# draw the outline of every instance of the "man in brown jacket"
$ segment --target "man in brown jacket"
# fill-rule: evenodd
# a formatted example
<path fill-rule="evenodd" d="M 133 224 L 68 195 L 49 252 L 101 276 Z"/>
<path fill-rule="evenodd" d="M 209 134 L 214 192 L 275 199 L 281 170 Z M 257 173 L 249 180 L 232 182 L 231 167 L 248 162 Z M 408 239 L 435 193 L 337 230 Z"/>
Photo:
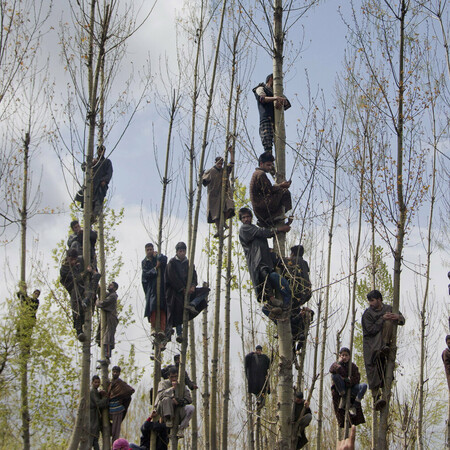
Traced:
<path fill-rule="evenodd" d="M 259 156 L 259 164 L 252 176 L 250 183 L 250 197 L 253 209 L 258 221 L 257 225 L 264 228 L 273 227 L 276 223 L 285 219 L 284 213 L 292 209 L 291 193 L 288 191 L 292 181 L 285 181 L 279 184 L 272 184 L 267 175 L 273 168 L 275 157 L 269 152 L 265 152 Z"/>
<path fill-rule="evenodd" d="M 202 184 L 207 187 L 207 223 L 215 223 L 218 231 L 219 221 L 220 223 L 222 185 L 224 159 L 220 156 L 215 157 L 215 165 L 204 173 L 202 180 Z M 235 215 L 233 196 L 230 184 L 229 179 L 234 163 L 234 155 L 232 151 L 230 154 L 230 162 L 227 167 L 227 179 L 225 189 L 225 197 L 223 205 L 224 219 L 227 220 Z"/>

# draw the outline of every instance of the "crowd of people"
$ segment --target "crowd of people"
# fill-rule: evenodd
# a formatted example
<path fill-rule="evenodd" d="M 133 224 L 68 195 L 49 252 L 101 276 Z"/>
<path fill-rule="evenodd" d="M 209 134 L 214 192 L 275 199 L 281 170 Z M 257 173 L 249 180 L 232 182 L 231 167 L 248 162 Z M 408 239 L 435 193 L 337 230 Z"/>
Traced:
<path fill-rule="evenodd" d="M 246 259 L 249 273 L 262 313 L 275 323 L 281 320 L 289 320 L 292 333 L 292 355 L 302 354 L 314 313 L 307 305 L 312 295 L 308 264 L 304 257 L 304 247 L 300 244 L 292 246 L 289 257 L 277 254 L 274 248 L 279 237 L 290 231 L 293 218 L 286 215 L 292 209 L 291 180 L 272 183 L 268 175 L 276 173 L 273 145 L 276 134 L 275 109 L 287 109 L 291 106 L 287 98 L 273 95 L 273 74 L 253 89 L 257 101 L 260 118 L 260 136 L 264 151 L 259 157 L 249 188 L 251 207 L 243 207 L 237 212 L 240 222 L 239 237 Z M 180 396 L 178 377 L 181 357 L 176 354 L 173 365 L 163 368 L 150 416 L 142 423 L 140 444 L 133 444 L 120 437 L 120 430 L 135 390 L 120 378 L 121 370 L 117 365 L 112 368 L 112 378 L 106 391 L 100 389 L 100 379 L 96 374 L 92 378 L 90 397 L 90 448 L 99 449 L 99 437 L 102 425 L 102 412 L 108 410 L 114 449 L 149 449 L 152 434 L 156 435 L 156 449 L 167 449 L 171 430 L 176 427 L 176 437 L 181 440 L 194 412 L 191 392 L 198 387 L 185 372 L 185 392 Z M 341 347 L 337 361 L 330 366 L 332 399 L 338 425 L 343 428 L 347 416 L 349 423 L 355 426 L 365 422 L 361 401 L 369 387 L 375 402 L 376 410 L 386 407 L 386 399 L 383 392 L 387 359 L 392 348 L 392 337 L 395 326 L 405 324 L 402 313 L 393 313 L 391 306 L 384 303 L 381 292 L 373 290 L 367 294 L 368 307 L 362 317 L 364 365 L 368 384 L 361 382 L 360 370 L 352 360 L 350 348 Z M 209 287 L 206 282 L 200 286 L 194 263 L 187 258 L 187 245 L 181 241 L 175 245 L 175 255 L 170 259 L 156 251 L 153 243 L 145 244 L 145 257 L 142 261 L 142 285 L 145 296 L 144 316 L 151 325 L 154 346 L 163 351 L 174 334 L 177 343 L 183 343 L 183 315 L 192 320 L 208 306 Z M 60 269 L 60 281 L 69 294 L 74 328 L 79 342 L 85 342 L 84 317 L 87 308 L 99 308 L 104 313 L 95 338 L 104 355 L 100 365 L 109 365 L 115 342 L 115 332 L 119 321 L 117 307 L 119 285 L 110 280 L 104 299 L 97 295 L 101 275 L 98 270 L 96 251 L 97 233 L 89 229 L 90 261 L 83 259 L 83 228 L 75 219 L 70 225 L 72 232 L 67 242 L 67 250 Z M 227 226 L 225 222 L 236 214 L 230 181 L 235 161 L 233 147 L 229 150 L 230 160 L 224 168 L 224 157 L 216 156 L 214 166 L 204 173 L 202 183 L 207 189 L 207 222 L 216 224 L 216 238 Z M 247 354 L 244 362 L 248 393 L 256 397 L 257 411 L 264 407 L 266 396 L 270 394 L 271 358 L 264 354 L 262 345 L 257 345 L 254 352 Z M 105 157 L 105 147 L 101 145 L 93 162 L 92 223 L 96 221 L 101 211 L 113 170 L 111 161 Z M 292 413 L 292 448 L 301 449 L 308 441 L 305 431 L 312 419 L 312 412 L 303 392 L 293 386 Z M 30 310 L 31 324 L 27 329 L 29 334 L 36 317 L 40 293 L 37 289 L 29 298 L 24 287 L 18 294 L 22 304 Z M 450 388 L 450 335 L 446 337 L 447 348 L 442 355 Z M 83 187 L 74 199 L 84 206 L 85 192 Z M 270 247 L 268 239 L 273 239 L 274 245 Z"/>

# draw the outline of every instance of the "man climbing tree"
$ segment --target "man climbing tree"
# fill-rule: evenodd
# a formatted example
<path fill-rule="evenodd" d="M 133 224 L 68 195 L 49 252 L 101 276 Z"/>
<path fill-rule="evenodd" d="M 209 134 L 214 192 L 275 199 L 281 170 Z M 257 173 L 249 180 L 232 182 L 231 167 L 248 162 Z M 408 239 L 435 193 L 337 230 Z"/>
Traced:
<path fill-rule="evenodd" d="M 184 299 L 189 269 L 189 262 L 186 256 L 187 246 L 183 241 L 176 244 L 176 255 L 169 262 L 166 267 L 165 280 L 166 296 L 168 311 L 168 322 L 170 327 L 175 327 L 177 336 L 176 341 L 182 343 L 182 331 L 184 304 Z M 188 312 L 190 321 L 196 317 L 201 311 L 207 307 L 207 298 L 210 290 L 208 287 L 196 288 L 198 281 L 196 272 L 194 268 L 191 286 L 189 289 L 190 303 L 186 308 Z"/>
<path fill-rule="evenodd" d="M 250 198 L 254 212 L 258 221 L 258 225 L 262 227 L 273 227 L 276 223 L 284 220 L 286 212 L 292 209 L 291 193 L 288 191 L 292 181 L 284 181 L 278 184 L 272 184 L 266 174 L 273 169 L 275 159 L 269 151 L 261 154 L 258 160 L 259 164 L 252 176 L 250 183 Z"/>
<path fill-rule="evenodd" d="M 171 327 L 166 327 L 167 311 L 165 292 L 165 271 L 167 264 L 167 257 L 162 254 L 157 254 L 154 250 L 154 245 L 148 242 L 145 246 L 146 256 L 142 262 L 142 284 L 146 300 L 144 318 L 145 316 L 150 323 L 155 336 L 155 342 L 161 345 L 162 350 L 171 336 Z M 156 334 L 157 299 L 158 269 L 160 274 L 159 280 L 160 296 L 160 314 L 159 333 Z"/>
<path fill-rule="evenodd" d="M 215 237 L 218 237 L 218 230 L 220 219 L 223 170 L 224 158 L 218 155 L 215 160 L 215 165 L 204 173 L 202 180 L 203 186 L 207 186 L 207 219 L 208 223 L 216 223 L 217 231 Z M 224 217 L 224 222 L 235 215 L 234 204 L 229 178 L 234 165 L 234 158 L 233 147 L 231 147 L 230 156 L 230 161 L 226 169 L 227 171 L 227 183 L 225 189 L 225 199 L 223 207 Z"/>
<path fill-rule="evenodd" d="M 293 442 L 292 449 L 301 449 L 308 443 L 308 439 L 306 438 L 305 429 L 310 423 L 312 419 L 312 412 L 309 406 L 309 402 L 306 400 L 304 398 L 303 392 L 296 392 L 293 403 L 291 420 L 292 426 L 292 440 Z"/>
<path fill-rule="evenodd" d="M 39 302 L 40 290 L 36 289 L 30 298 L 27 293 L 27 285 L 23 282 L 19 282 L 19 291 L 17 292 L 17 296 L 20 300 L 20 318 L 17 331 L 20 341 L 28 353 L 29 349 L 31 336 L 36 322 L 36 318 Z"/>
<path fill-rule="evenodd" d="M 401 313 L 398 314 L 392 313 L 392 305 L 383 304 L 382 294 L 378 291 L 374 290 L 367 294 L 367 299 L 370 306 L 364 312 L 362 317 L 363 347 L 364 359 L 368 383 L 375 401 L 375 409 L 379 411 L 385 407 L 386 401 L 379 391 L 384 387 L 385 376 L 386 360 L 390 350 L 392 334 L 394 326 L 399 325 L 404 325 L 405 319 Z"/>
<path fill-rule="evenodd" d="M 106 150 L 104 145 L 99 145 L 97 148 L 97 158 L 92 159 L 93 185 L 92 210 L 91 223 L 95 223 L 99 215 L 103 208 L 103 202 L 107 192 L 109 183 L 113 174 L 113 167 L 110 159 L 105 158 L 105 152 Z M 83 189 L 81 189 L 76 195 L 75 200 L 81 203 L 81 207 L 83 208 L 85 199 Z M 83 171 L 87 168 L 83 163 L 82 167 Z"/>
<path fill-rule="evenodd" d="M 177 397 L 178 377 L 178 372 L 177 368 L 173 367 L 169 371 L 169 379 L 160 381 L 158 388 L 158 392 L 155 404 L 158 412 L 164 420 L 165 424 L 167 428 L 172 428 L 175 415 L 175 408 L 179 408 L 180 418 L 181 422 L 178 428 L 177 438 L 184 438 L 184 431 L 188 426 L 194 412 L 194 407 L 192 404 L 192 398 L 189 389 L 185 386 L 183 398 Z"/>
<path fill-rule="evenodd" d="M 108 389 L 109 408 L 110 418 L 112 423 L 111 428 L 111 438 L 113 442 L 120 437 L 121 424 L 125 417 L 129 406 L 131 402 L 131 396 L 134 394 L 135 390 L 120 378 L 121 368 L 115 365 L 112 369 L 112 380 Z"/>
<path fill-rule="evenodd" d="M 365 420 L 361 405 L 362 398 L 364 397 L 367 387 L 367 383 L 360 383 L 360 375 L 359 370 L 356 364 L 352 363 L 351 377 L 349 379 L 349 373 L 350 349 L 346 347 L 342 347 L 339 352 L 339 360 L 331 365 L 329 371 L 331 374 L 332 384 L 331 388 L 333 400 L 333 405 L 337 421 L 340 427 L 343 428 L 345 420 L 345 407 L 347 390 L 352 389 L 350 394 L 352 403 L 349 409 L 351 424 L 356 425 L 365 423 Z"/>
<path fill-rule="evenodd" d="M 118 322 L 117 306 L 118 294 L 117 296 L 118 284 L 114 281 L 112 281 L 107 288 L 108 294 L 102 302 L 99 298 L 96 303 L 96 306 L 105 312 L 105 317 L 106 327 L 103 339 L 104 353 L 106 358 L 105 363 L 108 364 L 111 357 L 111 353 L 115 346 L 115 334 Z M 102 346 L 101 337 L 101 332 L 102 324 L 100 319 L 97 330 L 96 341 L 99 346 Z"/>
<path fill-rule="evenodd" d="M 274 125 L 275 121 L 274 108 L 288 110 L 291 106 L 289 100 L 283 96 L 275 96 L 273 92 L 273 74 L 269 74 L 266 78 L 266 83 L 261 83 L 253 89 L 257 102 L 260 119 L 259 132 L 264 150 L 266 152 L 272 152 L 274 137 Z"/>
<path fill-rule="evenodd" d="M 291 298 L 291 293 L 289 285 L 286 279 L 276 272 L 273 259 L 274 254 L 270 251 L 267 239 L 273 237 L 278 233 L 285 233 L 290 231 L 290 225 L 286 224 L 273 228 L 261 228 L 252 224 L 252 211 L 248 208 L 244 207 L 239 210 L 239 218 L 242 223 L 239 233 L 239 238 L 243 248 L 247 261 L 248 268 L 253 285 L 256 292 L 258 302 L 267 302 L 263 309 L 264 314 L 276 316 L 282 313 L 281 305 L 285 309 L 289 309 Z M 272 289 L 278 290 L 284 300 L 281 302 L 273 296 Z"/>
<path fill-rule="evenodd" d="M 73 249 L 77 250 L 78 254 L 82 256 L 83 250 L 83 229 L 80 225 L 78 220 L 74 220 L 69 224 L 73 232 L 69 237 L 67 243 L 68 249 Z M 97 231 L 90 229 L 89 233 L 90 251 L 91 263 L 96 266 L 96 254 L 95 247 L 97 240 Z"/>
<path fill-rule="evenodd" d="M 84 276 L 87 271 L 90 287 L 88 291 L 95 295 L 100 278 L 100 274 L 90 265 L 88 265 L 85 272 L 85 265 L 83 256 L 79 255 L 76 249 L 73 248 L 67 251 L 67 255 L 60 269 L 60 277 L 61 283 L 70 295 L 74 327 L 77 333 L 77 337 L 80 342 L 85 342 L 85 335 L 83 331 L 84 319 L 84 311 L 91 303 L 91 298 L 85 296 L 85 283 Z"/>
<path fill-rule="evenodd" d="M 180 354 L 176 354 L 174 357 L 174 365 L 170 365 L 165 367 L 161 370 L 161 377 L 165 380 L 169 378 L 170 369 L 174 367 L 178 370 L 176 371 L 179 372 L 180 362 Z M 196 389 L 198 389 L 198 387 L 190 378 L 186 370 L 185 373 L 185 385 L 192 391 Z"/>
<path fill-rule="evenodd" d="M 266 394 L 270 394 L 269 371 L 271 362 L 269 357 L 262 353 L 262 346 L 258 344 L 255 348 L 255 352 L 251 352 L 245 356 L 245 372 L 247 380 L 248 392 L 256 396 L 258 409 L 259 408 L 263 407 L 265 403 L 265 398 Z"/>

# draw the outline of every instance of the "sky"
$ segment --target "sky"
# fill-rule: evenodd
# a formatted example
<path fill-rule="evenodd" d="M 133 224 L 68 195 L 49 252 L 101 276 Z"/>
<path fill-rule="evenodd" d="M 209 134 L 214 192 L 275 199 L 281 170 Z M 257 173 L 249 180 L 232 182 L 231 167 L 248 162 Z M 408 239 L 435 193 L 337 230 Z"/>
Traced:
<path fill-rule="evenodd" d="M 123 339 L 116 352 L 125 352 L 131 342 L 136 343 L 139 362 L 151 371 L 151 363 L 149 359 L 148 325 L 142 321 L 144 297 L 140 284 L 140 262 L 144 255 L 144 244 L 155 240 L 161 193 L 161 184 L 157 169 L 163 165 L 168 123 L 160 114 L 164 107 L 160 97 L 165 90 L 158 69 L 166 58 L 172 73 L 176 73 L 177 43 L 186 45 L 185 36 L 176 30 L 175 23 L 189 14 L 180 0 L 159 0 L 147 21 L 129 40 L 122 70 L 118 74 L 115 92 L 122 92 L 124 82 L 131 67 L 135 68 L 135 78 L 131 86 L 132 92 L 139 93 L 138 72 L 148 58 L 151 63 L 151 77 L 150 90 L 132 122 L 110 156 L 115 169 L 108 195 L 110 208 L 125 210 L 124 220 L 117 230 L 118 245 L 116 249 L 123 257 L 125 264 L 118 281 L 126 297 L 121 299 L 135 311 L 137 323 L 129 330 L 118 329 Z M 308 90 L 308 79 L 313 93 L 322 93 L 327 102 L 327 107 L 331 108 L 335 99 L 335 83 L 341 77 L 347 30 L 340 16 L 340 10 L 348 19 L 349 9 L 347 0 L 322 2 L 307 14 L 288 34 L 290 45 L 300 50 L 298 57 L 290 63 L 285 79 L 284 92 L 294 106 L 286 114 L 287 140 L 293 144 L 296 140 L 296 128 L 304 126 L 300 121 Z M 77 186 L 62 169 L 53 147 L 48 143 L 42 143 L 32 164 L 33 176 L 41 175 L 42 207 L 56 208 L 57 214 L 37 216 L 30 221 L 30 261 L 47 264 L 51 251 L 61 239 L 65 239 L 70 219 L 69 204 Z M 187 239 L 185 206 L 184 175 L 187 166 L 183 153 L 185 135 L 176 129 L 173 140 L 174 155 L 171 160 L 170 203 L 166 212 L 171 215 L 170 230 L 163 248 L 169 257 L 173 256 L 175 242 Z M 251 90 L 271 72 L 272 63 L 268 54 L 253 43 L 248 61 L 243 64 L 247 80 L 243 94 L 243 108 L 247 112 L 246 125 L 254 147 L 259 153 L 258 118 L 257 107 Z M 54 28 L 45 36 L 42 51 L 50 53 L 50 72 L 54 78 L 55 105 L 64 105 L 66 101 L 65 88 L 68 79 L 61 63 L 58 31 L 60 18 L 64 21 L 70 20 L 67 4 L 57 2 L 50 18 Z M 444 251 L 436 251 L 432 271 L 432 283 L 433 300 L 441 313 L 448 309 L 447 285 L 448 255 Z M 18 238 L 10 244 L 0 247 L 0 257 L 5 266 L 0 291 L 2 297 L 13 291 L 18 274 Z M 206 260 L 202 250 L 208 231 L 205 214 L 206 199 L 203 195 L 200 218 L 198 243 L 195 262 L 202 281 L 208 278 Z M 344 220 L 340 219 L 333 256 L 333 268 L 332 279 L 339 279 L 347 257 L 344 250 L 347 243 Z M 247 147 L 236 150 L 239 181 L 247 185 L 256 162 Z M 420 291 L 411 270 L 406 267 L 403 274 L 402 309 L 413 309 L 416 292 Z M 423 250 L 419 229 L 414 227 L 405 252 L 405 263 L 414 268 Z M 222 153 L 225 144 L 221 138 L 210 140 L 206 167 L 210 167 L 217 152 Z M 313 244 L 317 262 L 323 259 L 326 250 L 324 235 L 320 235 Z M 189 98 L 185 95 L 181 100 L 183 107 L 177 124 L 184 125 L 190 109 Z M 124 121 L 119 121 L 106 144 L 107 152 L 122 132 Z M 336 288 L 333 307 L 339 310 L 343 306 L 337 301 L 345 295 L 346 286 Z M 303 170 L 293 174 L 294 191 L 304 185 Z M 232 304 L 232 321 L 240 320 L 237 298 L 234 292 Z M 240 355 L 233 350 L 232 358 L 235 372 L 240 370 Z M 327 361 L 333 362 L 334 340 L 329 340 Z M 409 320 L 404 332 L 407 336 L 415 327 L 416 320 Z M 241 348 L 238 335 L 233 332 L 232 349 Z M 435 322 L 445 336 L 445 321 L 437 318 Z M 166 351 L 167 359 L 177 350 L 174 344 Z M 215 136 L 214 129 L 222 124 L 212 121 L 211 136 Z M 258 339 L 264 339 L 263 327 L 259 325 Z M 224 99 L 214 105 L 216 112 L 220 110 Z M 67 163 L 70 157 L 66 152 L 62 157 Z M 262 323 L 261 314 L 257 313 L 257 322 Z M 219 84 L 226 78 L 219 74 Z M 183 92 L 189 91 L 189 86 L 183 86 Z M 141 10 L 149 8 L 146 2 Z M 312 274 L 313 284 L 318 282 Z M 51 269 L 56 279 L 56 269 Z M 421 223 L 425 224 L 426 212 Z M 400 351 L 406 353 L 406 346 Z"/>

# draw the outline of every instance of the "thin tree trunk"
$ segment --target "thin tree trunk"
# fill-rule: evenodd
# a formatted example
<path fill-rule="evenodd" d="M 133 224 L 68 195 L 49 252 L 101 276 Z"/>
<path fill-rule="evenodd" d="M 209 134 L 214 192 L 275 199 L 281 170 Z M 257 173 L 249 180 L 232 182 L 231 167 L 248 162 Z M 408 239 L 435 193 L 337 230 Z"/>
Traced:
<path fill-rule="evenodd" d="M 292 365 L 292 336 L 290 320 L 290 307 L 283 318 L 277 321 L 279 359 L 278 398 L 278 438 L 277 445 L 280 450 L 289 449 L 291 442 L 292 428 L 290 422 L 292 399 L 292 386 L 293 382 Z M 282 0 L 274 0 L 274 45 L 273 62 L 274 96 L 283 96 L 283 51 L 284 47 L 283 12 Z M 277 179 L 278 183 L 285 180 L 286 172 L 285 139 L 284 110 L 275 108 L 274 140 L 276 160 Z M 279 233 L 274 240 L 274 247 L 279 256 L 285 256 L 285 244 L 286 238 L 285 233 Z"/>
<path fill-rule="evenodd" d="M 209 428 L 209 404 L 210 400 L 209 385 L 209 368 L 208 361 L 209 363 L 208 340 L 208 310 L 204 309 L 202 316 L 202 331 L 203 353 L 203 392 L 202 396 L 203 414 L 203 423 L 204 445 L 204 450 L 209 450 L 210 446 L 209 435 L 210 437 Z"/>
<path fill-rule="evenodd" d="M 362 223 L 364 192 L 365 165 L 366 153 L 366 148 L 364 143 L 363 150 L 362 161 L 360 167 L 359 201 L 358 222 L 358 228 L 355 248 L 353 270 L 353 274 L 351 298 L 351 318 L 350 341 L 350 345 L 349 347 L 351 352 L 349 362 L 348 378 L 351 378 L 352 374 L 353 351 L 356 315 L 356 311 L 357 279 L 359 255 L 361 241 Z M 345 410 L 344 438 L 348 438 L 350 425 L 349 418 L 349 413 L 351 389 L 348 389 L 347 392 Z"/>
<path fill-rule="evenodd" d="M 99 217 L 98 229 L 99 233 L 98 239 L 99 245 L 99 249 L 98 253 L 99 259 L 99 271 L 102 275 L 100 282 L 100 301 L 104 301 L 106 297 L 106 268 L 105 257 L 104 234 L 104 216 L 102 207 Z M 100 342 L 101 376 L 103 389 L 107 391 L 110 383 L 109 376 L 109 362 L 106 358 L 105 349 L 106 319 L 106 312 L 100 308 L 100 333 L 101 331 Z M 105 98 L 104 94 L 106 89 L 105 85 L 104 58 L 101 63 L 100 74 L 99 118 L 98 131 L 98 145 L 104 145 L 104 123 L 105 125 L 104 114 Z M 108 450 L 111 448 L 111 427 L 109 417 L 109 408 L 102 408 L 101 413 L 102 419 L 102 437 L 103 449 Z"/>
<path fill-rule="evenodd" d="M 88 130 L 84 199 L 84 212 L 83 257 L 86 267 L 90 264 L 91 259 L 89 242 L 91 225 L 93 184 L 92 164 L 96 126 L 98 85 L 102 59 L 104 58 L 105 46 L 111 11 L 107 4 L 101 26 L 102 34 L 99 40 L 99 47 L 96 66 L 94 71 L 94 37 L 96 0 L 91 0 L 89 19 L 89 41 L 88 64 L 88 84 L 89 102 L 87 114 Z M 88 449 L 89 445 L 90 403 L 90 364 L 91 354 L 90 350 L 92 330 L 92 309 L 89 305 L 85 312 L 84 332 L 85 340 L 82 345 L 80 392 L 80 397 L 75 424 L 68 447 L 69 450 L 76 450 L 80 444 L 80 449 Z M 85 294 L 92 300 L 92 293 L 89 288 L 90 284 L 89 274 L 87 271 L 84 277 L 84 285 L 88 287 Z"/>
<path fill-rule="evenodd" d="M 400 304 L 400 290 L 401 272 L 407 212 L 403 194 L 403 125 L 404 121 L 403 112 L 404 92 L 405 88 L 404 83 L 404 59 L 405 37 L 405 25 L 406 15 L 408 8 L 405 0 L 402 0 L 401 4 L 400 27 L 400 46 L 399 65 L 398 98 L 397 146 L 397 171 L 396 184 L 398 215 L 396 227 L 397 231 L 396 236 L 396 246 L 394 252 L 393 300 L 392 308 L 394 313 L 398 313 Z M 386 402 L 386 405 L 380 413 L 380 419 L 377 442 L 379 450 L 385 450 L 389 447 L 387 438 L 388 428 L 389 411 L 392 385 L 394 377 L 395 363 L 397 348 L 397 326 L 394 322 L 390 351 L 387 361 L 385 375 L 385 385 L 383 395 Z"/>
<path fill-rule="evenodd" d="M 436 129 L 435 104 L 434 97 L 430 102 L 430 106 L 432 118 L 433 146 L 433 156 L 432 173 L 431 194 L 427 241 L 427 249 L 426 276 L 425 288 L 420 316 L 421 321 L 420 332 L 420 354 L 419 377 L 419 393 L 418 428 L 417 432 L 418 438 L 418 446 L 419 450 L 424 450 L 423 422 L 424 418 L 424 393 L 426 354 L 426 329 L 427 323 L 426 319 L 430 277 L 432 246 L 432 230 L 433 218 L 436 190 L 435 181 L 436 183 L 436 169 L 437 149 L 438 143 L 436 138 L 437 134 Z"/>
<path fill-rule="evenodd" d="M 175 89 L 172 95 L 172 100 L 169 112 L 169 126 L 166 146 L 166 150 L 164 170 L 164 175 L 162 181 L 163 186 L 162 190 L 158 229 L 158 237 L 157 246 L 159 255 L 162 254 L 163 228 L 165 203 L 167 192 L 167 187 L 169 183 L 168 176 L 168 170 L 173 128 L 174 122 L 178 107 L 179 95 Z M 158 334 L 161 330 L 160 326 L 161 320 L 161 270 L 158 266 L 157 273 L 157 278 L 156 282 L 157 292 L 155 329 L 154 362 L 153 385 L 153 392 L 152 405 L 155 405 L 155 401 L 158 390 L 158 386 L 161 378 L 161 348 Z M 151 433 L 150 449 L 156 450 L 156 433 Z"/>
<path fill-rule="evenodd" d="M 23 171 L 22 200 L 22 204 L 20 212 L 21 232 L 21 256 L 20 279 L 20 292 L 24 291 L 23 294 L 24 296 L 28 295 L 26 287 L 26 236 L 27 230 L 28 208 L 27 194 L 28 192 L 28 174 L 29 156 L 30 134 L 27 132 L 23 141 L 24 147 L 23 162 L 24 166 Z M 21 380 L 21 404 L 22 434 L 24 450 L 30 450 L 30 419 L 28 399 L 28 363 L 30 355 L 30 348 L 31 342 L 23 342 L 21 346 L 20 364 Z M 24 301 L 18 311 L 24 311 L 24 316 L 18 319 L 23 322 L 20 326 L 28 329 L 31 325 L 28 321 L 28 312 Z M 31 339 L 31 335 L 26 332 L 22 338 L 26 340 Z"/>
<path fill-rule="evenodd" d="M 218 34 L 212 74 L 208 97 L 202 141 L 202 148 L 201 152 L 198 172 L 197 191 L 194 218 L 192 226 L 191 243 L 189 251 L 189 266 L 184 303 L 186 307 L 189 302 L 189 288 L 191 284 L 193 275 L 198 224 L 201 198 L 202 182 L 202 178 L 204 170 L 204 162 L 206 150 L 209 125 L 215 82 L 221 39 L 226 8 L 226 0 L 223 0 L 221 19 Z M 187 348 L 188 326 L 187 328 L 188 318 L 188 311 L 184 307 L 183 320 L 183 327 L 181 357 L 179 375 L 179 395 L 183 397 L 185 382 L 186 352 Z M 178 425 L 175 420 L 171 435 L 171 446 L 172 450 L 177 450 L 177 440 L 176 436 Z M 216 449 L 215 430 L 214 425 L 214 431 L 210 430 L 212 436 L 214 432 L 214 442 L 211 438 L 211 446 Z M 214 394 L 211 399 L 215 398 Z M 216 374 L 217 372 L 217 364 L 216 366 Z M 212 392 L 216 392 L 211 388 Z"/>
<path fill-rule="evenodd" d="M 319 374 L 319 392 L 318 419 L 317 442 L 316 444 L 318 449 L 322 448 L 321 446 L 323 417 L 323 389 L 324 367 L 327 335 L 328 329 L 329 300 L 330 292 L 331 262 L 332 254 L 331 256 L 333 237 L 336 202 L 337 179 L 338 157 L 338 149 L 337 147 L 334 157 L 333 188 L 331 208 L 331 215 L 329 231 L 327 265 L 324 315 L 322 332 L 321 351 L 321 356 Z"/>

